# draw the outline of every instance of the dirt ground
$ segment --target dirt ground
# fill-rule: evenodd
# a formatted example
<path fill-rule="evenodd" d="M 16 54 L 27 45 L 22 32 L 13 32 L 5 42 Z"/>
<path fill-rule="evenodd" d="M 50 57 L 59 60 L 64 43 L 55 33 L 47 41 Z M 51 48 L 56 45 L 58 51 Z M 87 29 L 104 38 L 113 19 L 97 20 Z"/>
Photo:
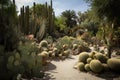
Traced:
<path fill-rule="evenodd" d="M 61 60 L 57 59 L 50 62 L 46 68 L 46 72 L 45 72 L 46 74 L 43 80 L 120 80 L 120 75 L 117 73 L 106 72 L 99 74 L 95 74 L 91 72 L 81 72 L 73 68 L 78 59 L 78 55 L 76 56 L 72 55 L 70 58 L 63 60 Z"/>

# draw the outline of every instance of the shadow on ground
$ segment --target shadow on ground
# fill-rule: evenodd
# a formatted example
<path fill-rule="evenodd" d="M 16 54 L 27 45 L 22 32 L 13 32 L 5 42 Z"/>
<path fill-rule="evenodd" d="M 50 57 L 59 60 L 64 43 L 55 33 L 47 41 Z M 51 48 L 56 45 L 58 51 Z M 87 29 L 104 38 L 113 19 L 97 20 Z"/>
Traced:
<path fill-rule="evenodd" d="M 88 72 L 91 74 L 101 78 L 107 80 L 120 80 L 120 73 L 118 73 L 110 71 L 111 72 L 106 72 L 98 74 L 92 73 L 94 72 Z"/>
<path fill-rule="evenodd" d="M 48 63 L 46 67 L 47 69 L 46 70 L 48 71 L 56 69 L 56 65 L 54 65 L 54 64 L 50 62 L 51 63 Z"/>

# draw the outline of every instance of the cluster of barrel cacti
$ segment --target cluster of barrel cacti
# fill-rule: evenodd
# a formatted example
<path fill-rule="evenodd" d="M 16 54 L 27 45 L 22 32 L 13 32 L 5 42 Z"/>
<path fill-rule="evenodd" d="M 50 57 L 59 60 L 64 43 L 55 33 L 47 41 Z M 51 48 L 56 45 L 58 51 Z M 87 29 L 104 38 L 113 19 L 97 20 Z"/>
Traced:
<path fill-rule="evenodd" d="M 63 49 L 60 49 L 54 46 L 54 42 L 53 44 L 47 44 L 49 43 L 45 40 L 42 40 L 39 44 L 38 48 L 39 47 L 40 48 L 40 52 L 43 53 L 39 55 L 45 56 L 43 57 L 47 59 L 48 58 L 58 58 L 62 59 L 68 57 L 70 53 L 70 51 L 67 47 L 67 45 L 63 45 L 62 48 Z"/>
<path fill-rule="evenodd" d="M 96 53 L 95 51 L 90 53 L 84 52 L 83 52 L 79 54 L 79 58 L 77 66 L 77 69 L 81 71 L 91 71 L 95 73 L 100 73 L 106 71 L 110 71 L 111 70 L 119 72 L 120 71 L 119 66 L 120 68 L 120 59 L 114 58 L 110 58 L 110 59 L 104 54 L 97 52 Z"/>

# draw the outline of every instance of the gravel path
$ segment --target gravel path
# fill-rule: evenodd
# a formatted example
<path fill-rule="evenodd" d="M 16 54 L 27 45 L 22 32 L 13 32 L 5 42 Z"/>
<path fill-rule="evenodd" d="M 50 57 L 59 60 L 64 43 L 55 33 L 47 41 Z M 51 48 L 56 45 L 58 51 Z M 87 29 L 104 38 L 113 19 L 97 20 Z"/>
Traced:
<path fill-rule="evenodd" d="M 117 79 L 110 78 L 108 77 L 109 78 L 102 78 L 106 76 L 103 75 L 103 77 L 94 76 L 96 75 L 92 73 L 92 74 L 89 72 L 81 72 L 73 68 L 73 67 L 77 61 L 78 60 L 78 56 L 70 56 L 72 57 L 65 60 L 64 61 L 60 60 L 51 61 L 51 63 L 49 63 L 48 67 L 45 69 L 47 69 L 46 74 L 47 77 L 43 80 L 119 80 Z M 110 77 L 114 77 L 115 76 L 111 76 L 110 74 Z"/>

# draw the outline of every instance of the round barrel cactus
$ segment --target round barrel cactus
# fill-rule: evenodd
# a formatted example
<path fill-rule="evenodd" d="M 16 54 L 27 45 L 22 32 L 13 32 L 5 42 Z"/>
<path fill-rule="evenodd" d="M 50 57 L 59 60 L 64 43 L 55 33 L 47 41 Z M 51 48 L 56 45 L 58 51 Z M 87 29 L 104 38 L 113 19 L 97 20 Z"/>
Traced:
<path fill-rule="evenodd" d="M 41 47 L 48 47 L 48 42 L 46 40 L 42 40 L 39 45 Z"/>
<path fill-rule="evenodd" d="M 115 71 L 120 72 L 120 59 L 112 58 L 110 59 L 108 59 L 107 63 L 110 68 Z"/>
<path fill-rule="evenodd" d="M 97 53 L 94 51 L 90 53 L 89 56 L 90 58 L 94 58 L 94 55 Z"/>
<path fill-rule="evenodd" d="M 102 63 L 98 60 L 92 60 L 90 63 L 90 68 L 93 72 L 97 73 L 101 72 L 103 68 Z"/>
<path fill-rule="evenodd" d="M 86 70 L 84 68 L 85 64 L 83 62 L 79 62 L 77 66 L 77 69 L 81 71 L 82 71 Z"/>
<path fill-rule="evenodd" d="M 70 51 L 69 50 L 65 50 L 63 53 L 64 56 L 68 57 L 70 53 Z"/>
<path fill-rule="evenodd" d="M 89 64 L 85 64 L 85 69 L 86 71 L 90 71 L 91 69 L 90 70 L 90 65 Z"/>
<path fill-rule="evenodd" d="M 104 63 L 102 64 L 103 66 L 103 70 L 105 71 L 109 71 L 109 67 L 108 64 Z"/>
<path fill-rule="evenodd" d="M 98 53 L 94 55 L 94 58 L 97 59 L 103 63 L 106 63 L 107 59 L 103 54 L 99 53 Z"/>
<path fill-rule="evenodd" d="M 73 44 L 73 49 L 77 49 L 78 45 L 79 44 Z"/>
<path fill-rule="evenodd" d="M 88 58 L 87 61 L 88 65 L 92 60 L 92 58 Z"/>
<path fill-rule="evenodd" d="M 83 52 L 79 54 L 79 62 L 81 62 L 86 63 L 87 61 L 87 59 L 89 56 L 87 52 Z"/>

